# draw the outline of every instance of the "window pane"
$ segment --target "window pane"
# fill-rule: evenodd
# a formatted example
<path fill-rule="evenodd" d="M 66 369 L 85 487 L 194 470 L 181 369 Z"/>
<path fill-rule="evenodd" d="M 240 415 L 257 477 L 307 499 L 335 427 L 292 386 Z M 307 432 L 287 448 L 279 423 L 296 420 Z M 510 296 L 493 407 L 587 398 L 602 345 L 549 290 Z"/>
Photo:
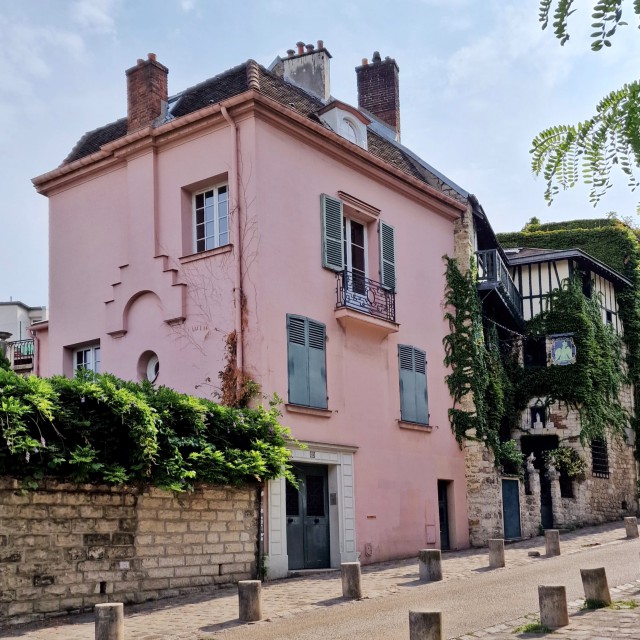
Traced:
<path fill-rule="evenodd" d="M 94 347 L 94 365 L 93 369 L 96 373 L 100 373 L 101 372 L 100 351 L 100 347 L 96 347 L 95 349 Z"/>
<path fill-rule="evenodd" d="M 196 247 L 196 251 L 199 252 L 205 251 L 205 243 L 204 239 L 199 238 L 197 241 Z"/>
<path fill-rule="evenodd" d="M 220 195 L 225 194 L 226 196 L 227 191 L 227 187 L 228 186 L 224 185 L 220 187 L 219 187 L 218 191 Z"/>
<path fill-rule="evenodd" d="M 196 207 L 197 209 L 201 209 L 204 205 L 204 194 L 199 194 L 195 196 L 195 201 Z"/>
<path fill-rule="evenodd" d="M 204 196 L 204 202 L 205 206 L 210 207 L 208 206 L 213 206 L 214 202 L 214 195 L 213 191 L 208 191 L 203 194 Z"/>
<path fill-rule="evenodd" d="M 202 224 L 204 221 L 204 209 L 197 209 L 196 212 L 196 224 Z"/>
<path fill-rule="evenodd" d="M 214 236 L 214 225 L 213 221 L 208 221 L 205 226 L 205 234 L 206 238 L 210 238 Z"/>
<path fill-rule="evenodd" d="M 228 231 L 228 219 L 226 216 L 219 219 L 219 228 L 220 234 L 224 233 Z"/>
<path fill-rule="evenodd" d="M 218 206 L 218 217 L 222 217 L 227 215 L 228 204 L 226 198 L 225 196 L 225 198 L 220 200 Z"/>
<path fill-rule="evenodd" d="M 307 475 L 306 480 L 306 490 L 307 506 L 306 515 L 310 517 L 321 517 L 325 516 L 325 490 L 324 477 L 315 475 Z"/>
<path fill-rule="evenodd" d="M 214 210 L 213 206 L 209 206 L 205 207 L 204 212 L 205 221 L 212 221 L 214 217 Z"/>
<path fill-rule="evenodd" d="M 219 246 L 221 246 L 225 245 L 229 243 L 229 234 L 225 232 L 226 233 L 221 233 L 219 237 Z"/>

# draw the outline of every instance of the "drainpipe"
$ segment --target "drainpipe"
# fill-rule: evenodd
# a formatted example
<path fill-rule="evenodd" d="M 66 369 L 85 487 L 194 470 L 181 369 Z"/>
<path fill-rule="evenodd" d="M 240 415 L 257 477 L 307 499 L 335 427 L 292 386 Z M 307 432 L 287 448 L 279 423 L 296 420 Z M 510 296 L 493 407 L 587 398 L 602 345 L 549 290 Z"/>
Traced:
<path fill-rule="evenodd" d="M 235 295 L 235 327 L 237 339 L 236 357 L 237 367 L 241 373 L 244 373 L 244 346 L 242 320 L 243 286 L 241 219 L 240 197 L 239 190 L 240 185 L 239 172 L 239 129 L 227 111 L 226 107 L 222 105 L 221 110 L 222 115 L 229 124 L 233 133 L 232 169 L 233 175 L 233 189 L 236 213 L 235 218 L 235 233 L 234 252 L 236 256 L 235 285 L 234 291 Z"/>

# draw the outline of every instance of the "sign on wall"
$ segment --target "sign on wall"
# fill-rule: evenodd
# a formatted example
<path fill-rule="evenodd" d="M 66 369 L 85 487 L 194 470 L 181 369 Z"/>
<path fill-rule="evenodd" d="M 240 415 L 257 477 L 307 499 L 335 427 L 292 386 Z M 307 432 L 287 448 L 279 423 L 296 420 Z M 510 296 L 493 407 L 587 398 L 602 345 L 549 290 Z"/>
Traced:
<path fill-rule="evenodd" d="M 572 334 L 559 334 L 548 337 L 551 339 L 551 364 L 562 366 L 574 364 L 576 361 L 576 348 Z"/>

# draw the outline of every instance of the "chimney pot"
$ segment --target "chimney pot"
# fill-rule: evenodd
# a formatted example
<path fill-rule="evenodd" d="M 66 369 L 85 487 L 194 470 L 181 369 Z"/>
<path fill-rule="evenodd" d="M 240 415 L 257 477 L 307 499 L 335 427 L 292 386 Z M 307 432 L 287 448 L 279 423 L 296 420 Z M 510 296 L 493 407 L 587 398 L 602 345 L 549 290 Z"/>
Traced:
<path fill-rule="evenodd" d="M 314 45 L 312 44 L 307 44 L 306 47 L 307 52 L 311 53 L 314 49 Z"/>
<path fill-rule="evenodd" d="M 142 66 L 144 64 L 144 60 L 142 58 L 138 58 L 140 59 L 137 59 L 137 64 L 138 66 Z"/>
<path fill-rule="evenodd" d="M 298 50 L 298 54 L 301 55 L 304 53 L 304 46 L 305 46 L 304 42 L 300 41 L 296 43 L 296 45 Z"/>
<path fill-rule="evenodd" d="M 148 59 L 152 61 L 156 61 L 156 57 L 157 57 L 155 53 L 148 53 Z"/>
<path fill-rule="evenodd" d="M 317 43 L 317 49 L 323 49 L 324 47 L 324 45 L 323 40 L 318 40 Z"/>
<path fill-rule="evenodd" d="M 381 62 L 381 57 L 379 52 L 378 51 L 374 51 L 372 59 L 372 62 L 377 63 L 377 62 Z"/>
<path fill-rule="evenodd" d="M 362 58 L 362 65 L 364 66 L 368 65 L 368 59 L 366 58 Z"/>
<path fill-rule="evenodd" d="M 290 49 L 286 51 L 288 52 L 287 53 L 288 57 L 293 57 L 295 53 L 295 51 L 294 49 Z"/>

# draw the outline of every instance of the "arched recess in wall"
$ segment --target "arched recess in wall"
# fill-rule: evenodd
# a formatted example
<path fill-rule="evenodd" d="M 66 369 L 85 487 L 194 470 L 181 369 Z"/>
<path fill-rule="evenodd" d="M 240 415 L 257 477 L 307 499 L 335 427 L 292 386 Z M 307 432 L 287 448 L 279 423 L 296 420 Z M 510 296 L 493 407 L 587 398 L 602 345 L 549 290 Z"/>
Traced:
<path fill-rule="evenodd" d="M 148 296 L 153 299 L 159 306 L 162 311 L 163 306 L 160 297 L 153 291 L 149 289 L 145 289 L 137 292 L 131 296 L 123 308 L 122 323 L 122 327 L 125 333 L 129 330 L 129 320 L 133 306 L 143 298 L 143 296 Z"/>

